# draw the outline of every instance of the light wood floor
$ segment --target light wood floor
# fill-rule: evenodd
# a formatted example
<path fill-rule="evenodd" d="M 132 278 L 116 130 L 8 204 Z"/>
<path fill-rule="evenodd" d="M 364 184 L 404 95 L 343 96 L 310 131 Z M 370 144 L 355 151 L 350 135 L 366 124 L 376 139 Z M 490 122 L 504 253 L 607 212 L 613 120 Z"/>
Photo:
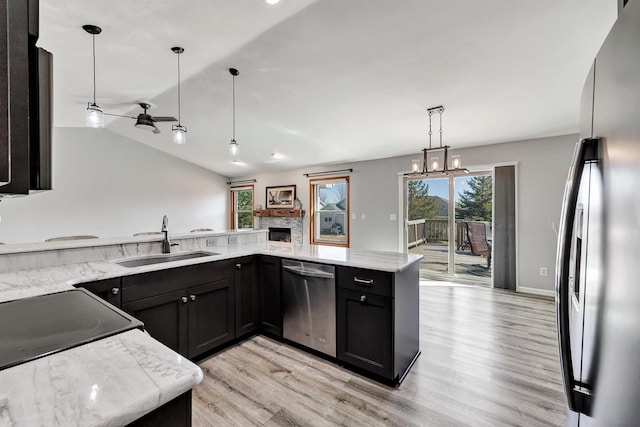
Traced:
<path fill-rule="evenodd" d="M 421 321 L 420 337 L 422 354 L 401 386 L 394 389 L 376 383 L 325 361 L 264 337 L 256 337 L 200 363 L 206 377 L 193 391 L 193 420 L 195 426 L 295 425 L 310 426 L 338 425 L 367 426 L 390 425 L 415 426 L 534 426 L 565 425 L 565 404 L 558 364 L 555 328 L 554 306 L 551 300 L 525 296 L 473 286 L 421 286 Z"/>

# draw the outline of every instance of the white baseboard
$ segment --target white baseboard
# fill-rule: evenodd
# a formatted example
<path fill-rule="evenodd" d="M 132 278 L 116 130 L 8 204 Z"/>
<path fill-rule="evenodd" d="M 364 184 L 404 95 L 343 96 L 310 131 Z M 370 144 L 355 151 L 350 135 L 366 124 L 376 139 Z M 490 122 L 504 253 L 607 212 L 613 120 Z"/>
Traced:
<path fill-rule="evenodd" d="M 522 293 L 526 293 L 530 294 L 546 296 L 551 297 L 555 297 L 555 291 L 553 290 L 545 290 L 536 288 L 528 287 L 519 287 L 516 292 Z"/>

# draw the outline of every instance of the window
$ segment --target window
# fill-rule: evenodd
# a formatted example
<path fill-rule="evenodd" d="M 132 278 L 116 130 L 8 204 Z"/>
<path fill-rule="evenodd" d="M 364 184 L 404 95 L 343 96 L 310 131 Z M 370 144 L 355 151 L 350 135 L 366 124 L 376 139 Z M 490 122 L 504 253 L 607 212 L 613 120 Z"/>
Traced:
<path fill-rule="evenodd" d="M 311 221 L 311 244 L 319 244 L 341 246 L 349 247 L 349 177 L 334 177 L 336 178 L 315 179 L 310 180 L 310 188 L 312 212 Z"/>
<path fill-rule="evenodd" d="M 245 186 L 241 187 L 231 187 L 231 228 L 237 230 L 253 228 L 253 186 Z"/>

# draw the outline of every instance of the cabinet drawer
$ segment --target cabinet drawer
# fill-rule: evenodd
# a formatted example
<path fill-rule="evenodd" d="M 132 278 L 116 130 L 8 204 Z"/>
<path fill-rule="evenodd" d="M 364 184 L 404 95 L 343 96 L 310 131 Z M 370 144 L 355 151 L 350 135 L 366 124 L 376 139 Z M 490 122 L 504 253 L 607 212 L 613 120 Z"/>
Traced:
<path fill-rule="evenodd" d="M 122 278 L 122 303 L 125 303 L 168 293 L 224 279 L 233 278 L 234 274 L 234 260 L 226 260 L 210 263 L 200 264 L 146 273 L 130 276 L 126 276 Z"/>
<path fill-rule="evenodd" d="M 346 267 L 337 267 L 338 288 L 355 290 L 361 292 L 365 292 L 377 295 L 393 297 L 392 273 L 374 270 Z"/>

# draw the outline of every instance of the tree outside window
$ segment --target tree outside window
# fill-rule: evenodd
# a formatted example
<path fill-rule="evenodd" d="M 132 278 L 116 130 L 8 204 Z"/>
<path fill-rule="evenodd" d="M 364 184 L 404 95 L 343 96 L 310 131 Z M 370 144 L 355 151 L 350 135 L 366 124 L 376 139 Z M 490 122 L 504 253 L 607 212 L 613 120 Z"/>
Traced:
<path fill-rule="evenodd" d="M 252 187 L 232 188 L 231 192 L 232 202 L 232 217 L 231 215 L 232 228 L 237 230 L 244 229 L 253 229 L 253 186 Z"/>

